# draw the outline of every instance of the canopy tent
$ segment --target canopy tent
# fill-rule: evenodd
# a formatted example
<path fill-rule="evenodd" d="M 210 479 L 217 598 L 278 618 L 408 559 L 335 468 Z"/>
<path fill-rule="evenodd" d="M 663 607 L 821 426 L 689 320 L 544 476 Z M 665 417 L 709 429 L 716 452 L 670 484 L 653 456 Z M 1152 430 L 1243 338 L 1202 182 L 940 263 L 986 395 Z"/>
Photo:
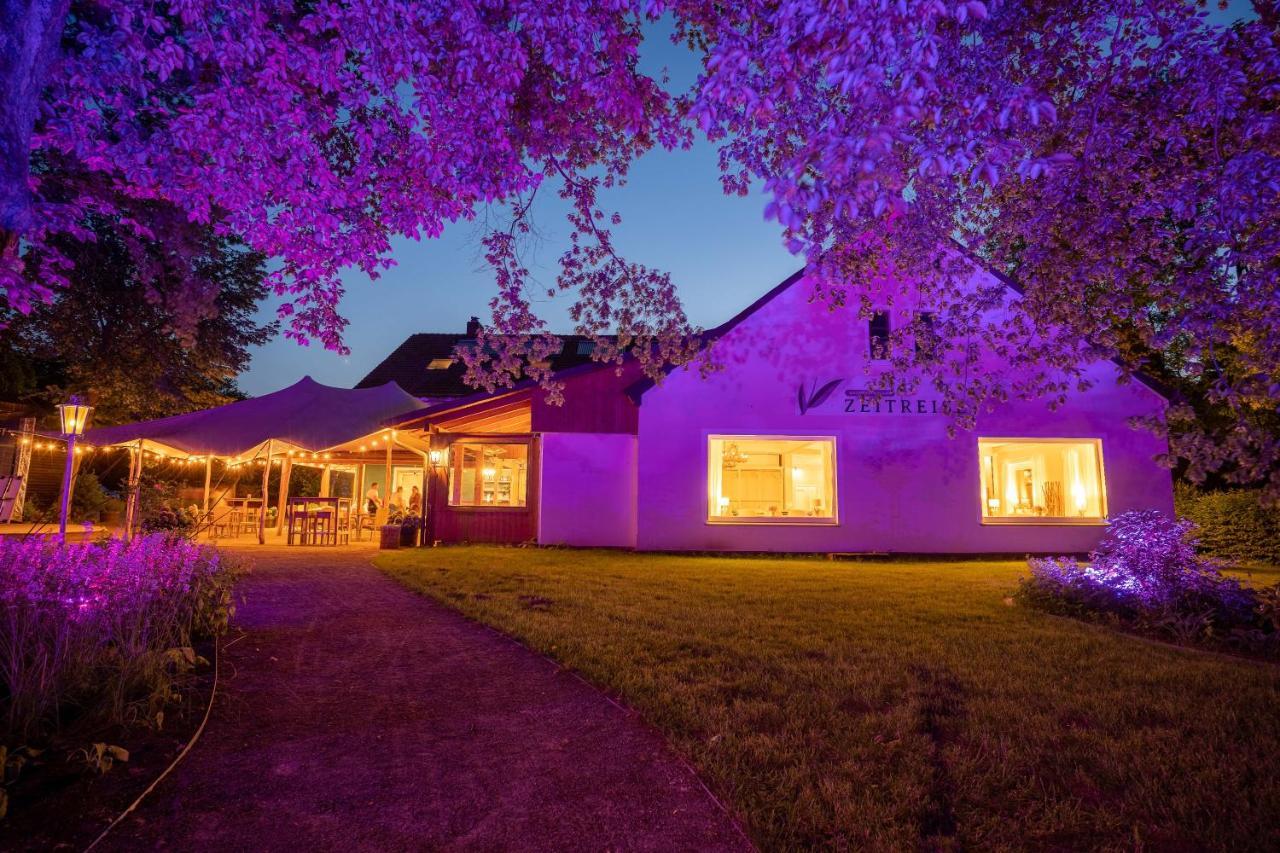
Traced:
<path fill-rule="evenodd" d="M 130 496 L 125 519 L 126 536 L 132 530 L 144 452 L 181 459 L 203 459 L 206 465 L 204 511 L 209 512 L 210 460 L 220 457 L 235 465 L 253 460 L 283 464 L 279 504 L 282 511 L 288 488 L 289 469 L 295 460 L 328 460 L 335 455 L 364 455 L 371 450 L 384 453 L 386 470 L 390 472 L 393 448 L 399 447 L 423 457 L 424 465 L 430 447 L 420 439 L 387 427 L 387 423 L 428 405 L 404 391 L 394 382 L 368 389 L 347 389 L 321 385 L 308 376 L 293 385 L 276 392 L 206 410 L 154 420 L 87 430 L 83 440 L 91 447 L 128 447 L 133 457 L 129 476 Z M 268 475 L 272 465 L 265 464 L 262 475 L 262 500 L 258 524 L 259 541 L 265 541 Z M 323 482 L 328 480 L 327 466 Z"/>
<path fill-rule="evenodd" d="M 293 385 L 276 392 L 206 410 L 137 423 L 87 430 L 83 440 L 94 447 L 128 446 L 176 457 L 210 456 L 232 458 L 254 457 L 262 452 L 270 441 L 274 452 L 303 451 L 318 452 L 349 443 L 382 430 L 388 421 L 428 406 L 403 390 L 394 382 L 368 389 L 347 389 L 323 385 L 306 376 Z"/>

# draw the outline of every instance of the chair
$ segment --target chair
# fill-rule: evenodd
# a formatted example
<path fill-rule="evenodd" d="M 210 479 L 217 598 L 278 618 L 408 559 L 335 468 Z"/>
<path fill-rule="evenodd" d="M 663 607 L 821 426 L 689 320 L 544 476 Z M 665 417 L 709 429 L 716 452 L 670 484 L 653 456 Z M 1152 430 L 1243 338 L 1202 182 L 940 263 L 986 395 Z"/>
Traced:
<path fill-rule="evenodd" d="M 262 506 L 262 499 L 245 500 L 241 507 L 236 524 L 238 532 L 253 534 L 257 532 L 259 523 L 259 516 Z"/>
<path fill-rule="evenodd" d="M 369 541 L 372 541 L 374 534 L 376 530 L 375 517 L 364 513 L 357 513 L 356 518 L 356 533 L 357 541 L 364 541 L 362 535 L 365 530 L 369 530 Z"/>
<path fill-rule="evenodd" d="M 335 534 L 335 544 L 350 544 L 350 539 L 353 519 L 355 512 L 349 501 L 340 500 L 337 515 Z"/>

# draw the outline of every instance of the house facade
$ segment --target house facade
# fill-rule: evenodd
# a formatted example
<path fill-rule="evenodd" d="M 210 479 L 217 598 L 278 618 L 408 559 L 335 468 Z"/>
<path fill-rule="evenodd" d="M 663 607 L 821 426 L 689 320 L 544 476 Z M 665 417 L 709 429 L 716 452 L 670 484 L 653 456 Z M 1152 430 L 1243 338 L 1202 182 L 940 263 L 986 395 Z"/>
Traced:
<path fill-rule="evenodd" d="M 896 304 L 868 321 L 809 299 L 809 290 L 795 275 L 712 333 L 721 370 L 705 377 L 695 368 L 677 368 L 657 384 L 645 380 L 632 364 L 619 369 L 585 360 L 556 371 L 565 386 L 563 406 L 549 406 L 535 387 L 453 397 L 406 418 L 397 428 L 419 431 L 433 449 L 428 500 L 428 536 L 440 541 L 489 541 L 662 550 L 861 553 L 1038 553 L 1087 551 L 1097 542 L 1110 516 L 1137 509 L 1172 510 L 1172 476 L 1153 460 L 1166 449 L 1162 439 L 1128 426 L 1130 417 L 1158 414 L 1165 404 L 1159 393 L 1138 381 L 1122 383 L 1118 367 L 1104 360 L 1087 366 L 1088 389 L 1072 392 L 1054 409 L 1039 400 L 1012 401 L 978 417 L 975 429 L 948 436 L 949 416 L 939 395 L 924 384 L 910 395 L 877 391 L 874 339 L 896 323 L 909 322 L 912 308 Z"/>

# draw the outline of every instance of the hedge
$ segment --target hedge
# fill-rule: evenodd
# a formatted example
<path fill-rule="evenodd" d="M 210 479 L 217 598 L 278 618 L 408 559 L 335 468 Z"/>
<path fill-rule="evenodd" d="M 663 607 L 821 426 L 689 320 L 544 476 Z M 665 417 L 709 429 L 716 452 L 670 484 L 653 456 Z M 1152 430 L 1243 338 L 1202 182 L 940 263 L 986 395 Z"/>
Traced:
<path fill-rule="evenodd" d="M 1175 494 L 1177 514 L 1197 524 L 1201 550 L 1215 557 L 1236 561 L 1280 564 L 1280 510 L 1262 504 L 1258 490 L 1200 491 L 1188 485 L 1179 484 Z"/>

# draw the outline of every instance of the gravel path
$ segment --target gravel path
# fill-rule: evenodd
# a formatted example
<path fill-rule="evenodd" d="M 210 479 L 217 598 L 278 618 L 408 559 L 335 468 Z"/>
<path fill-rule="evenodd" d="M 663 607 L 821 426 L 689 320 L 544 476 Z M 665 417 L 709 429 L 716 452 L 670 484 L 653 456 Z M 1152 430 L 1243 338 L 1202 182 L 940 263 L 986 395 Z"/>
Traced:
<path fill-rule="evenodd" d="M 98 848 L 209 850 L 693 850 L 742 849 L 747 846 L 737 828 L 654 731 L 582 682 L 526 649 L 398 585 L 370 565 L 372 551 L 269 547 L 240 550 L 252 563 L 236 623 L 247 634 L 222 655 L 223 690 L 201 741 L 178 769 Z"/>

